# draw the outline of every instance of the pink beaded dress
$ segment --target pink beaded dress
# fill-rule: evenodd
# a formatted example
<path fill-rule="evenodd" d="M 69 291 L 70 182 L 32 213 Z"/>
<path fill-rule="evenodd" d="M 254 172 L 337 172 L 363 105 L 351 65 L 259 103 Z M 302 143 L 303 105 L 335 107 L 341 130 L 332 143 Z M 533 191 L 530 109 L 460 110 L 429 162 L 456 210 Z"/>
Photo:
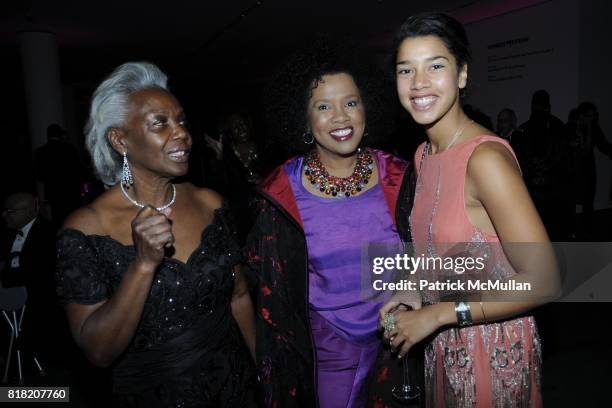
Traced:
<path fill-rule="evenodd" d="M 475 407 L 479 408 L 500 407 L 542 407 L 540 388 L 541 348 L 535 322 L 532 316 L 522 316 L 510 320 L 443 330 L 427 345 L 425 353 L 425 369 L 426 399 L 427 407 Z M 512 152 L 511 147 L 502 139 L 495 136 L 480 136 L 457 144 L 442 152 L 432 155 L 425 151 L 427 143 L 420 145 L 415 154 L 415 167 L 418 171 L 414 205 L 411 215 L 411 226 L 415 247 L 431 253 L 436 243 L 470 243 L 476 246 L 500 247 L 490 243 L 500 242 L 498 236 L 481 231 L 471 223 L 465 210 L 464 188 L 468 161 L 478 144 L 490 141 L 502 144 Z M 493 277 L 509 278 L 516 273 L 502 251 L 491 251 L 488 267 L 493 266 Z M 439 293 L 425 290 L 422 294 L 424 303 L 435 303 L 440 301 Z"/>

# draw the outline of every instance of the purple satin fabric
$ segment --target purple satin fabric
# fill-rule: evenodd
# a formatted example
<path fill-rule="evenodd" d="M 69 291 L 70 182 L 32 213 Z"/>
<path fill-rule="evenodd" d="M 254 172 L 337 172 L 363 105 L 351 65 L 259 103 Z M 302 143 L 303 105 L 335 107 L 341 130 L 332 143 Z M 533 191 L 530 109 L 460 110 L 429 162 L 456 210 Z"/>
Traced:
<path fill-rule="evenodd" d="M 369 243 L 393 243 L 399 246 L 400 240 L 380 184 L 357 196 L 346 198 L 325 198 L 316 196 L 306 190 L 301 181 L 301 172 L 303 159 L 299 158 L 285 165 L 303 224 L 307 242 L 309 263 L 309 297 L 310 307 L 324 317 L 338 335 L 349 342 L 365 345 L 378 341 L 377 332 L 378 312 L 384 300 L 382 292 L 377 298 L 366 301 L 362 300 L 362 245 Z"/>
<path fill-rule="evenodd" d="M 390 243 L 399 246 L 400 240 L 383 191 L 380 184 L 357 196 L 339 199 L 319 197 L 307 191 L 301 181 L 303 158 L 298 158 L 284 165 L 288 176 L 307 241 L 308 252 L 310 317 L 313 338 L 317 356 L 318 395 L 321 408 L 365 407 L 368 378 L 372 372 L 380 343 L 377 333 L 378 312 L 385 298 L 385 293 L 366 301 L 362 287 L 362 245 L 369 243 Z M 386 169 L 379 167 L 379 174 L 383 177 Z"/>
<path fill-rule="evenodd" d="M 315 311 L 310 311 L 311 328 L 317 354 L 317 389 L 320 408 L 357 408 L 366 406 L 368 379 L 374 366 L 380 343 L 376 342 L 366 346 L 360 346 L 347 341 L 337 335 L 324 318 Z"/>

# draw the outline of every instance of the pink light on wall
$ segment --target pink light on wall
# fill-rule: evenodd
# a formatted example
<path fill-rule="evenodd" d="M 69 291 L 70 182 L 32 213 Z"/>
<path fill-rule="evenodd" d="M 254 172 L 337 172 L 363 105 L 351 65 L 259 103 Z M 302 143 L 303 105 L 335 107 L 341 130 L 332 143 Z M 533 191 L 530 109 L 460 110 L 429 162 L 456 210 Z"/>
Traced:
<path fill-rule="evenodd" d="M 480 1 L 474 2 L 464 7 L 449 11 L 450 14 L 464 24 L 472 23 L 504 14 L 551 1 L 552 0 L 495 0 L 493 1 Z"/>

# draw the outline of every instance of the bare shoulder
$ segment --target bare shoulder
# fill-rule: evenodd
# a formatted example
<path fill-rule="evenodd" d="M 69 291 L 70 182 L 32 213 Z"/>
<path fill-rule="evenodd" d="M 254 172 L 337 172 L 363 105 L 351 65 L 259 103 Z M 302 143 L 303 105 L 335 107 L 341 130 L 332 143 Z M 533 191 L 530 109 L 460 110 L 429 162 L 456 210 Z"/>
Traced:
<path fill-rule="evenodd" d="M 520 196 L 525 190 L 524 183 L 518 165 L 511 152 L 504 144 L 493 141 L 487 141 L 478 145 L 469 159 L 468 164 L 466 182 L 470 189 L 472 196 L 482 202 L 490 203 L 502 197 L 507 200 L 512 201 L 512 199 Z"/>
<path fill-rule="evenodd" d="M 493 141 L 485 141 L 477 146 L 468 161 L 468 172 L 475 172 L 483 174 L 487 174 L 487 172 L 509 171 L 513 172 L 518 170 L 518 166 L 511 151 L 504 144 Z"/>
<path fill-rule="evenodd" d="M 221 206 L 223 202 L 223 199 L 221 195 L 215 191 L 207 188 L 196 187 L 190 183 L 181 183 L 178 187 L 186 196 L 190 197 L 196 201 L 201 207 L 208 210 L 213 211 Z"/>
<path fill-rule="evenodd" d="M 109 209 L 115 208 L 116 192 L 111 189 L 106 191 L 91 203 L 76 210 L 67 217 L 62 227 L 64 229 L 68 228 L 77 230 L 87 235 L 107 235 L 109 232 L 106 227 L 108 223 L 105 220 L 109 213 Z"/>
<path fill-rule="evenodd" d="M 468 161 L 468 173 L 476 172 L 485 172 L 506 167 L 509 169 L 517 168 L 513 155 L 507 146 L 501 143 L 503 139 L 499 138 L 500 142 L 488 140 L 478 144 L 472 153 Z M 491 130 L 475 122 L 471 122 L 466 128 L 466 134 L 471 139 L 482 137 L 483 135 L 499 137 Z"/>
<path fill-rule="evenodd" d="M 76 210 L 67 217 L 63 224 L 62 229 L 74 229 L 79 231 L 86 235 L 96 234 L 101 235 L 102 224 L 99 212 L 92 203 L 92 204 L 82 207 Z"/>

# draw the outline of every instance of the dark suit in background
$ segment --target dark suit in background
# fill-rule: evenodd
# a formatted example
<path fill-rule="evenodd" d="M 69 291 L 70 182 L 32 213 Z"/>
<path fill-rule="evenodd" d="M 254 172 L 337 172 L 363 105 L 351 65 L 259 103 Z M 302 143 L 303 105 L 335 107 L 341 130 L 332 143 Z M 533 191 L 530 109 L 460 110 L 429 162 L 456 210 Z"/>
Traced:
<path fill-rule="evenodd" d="M 38 201 L 33 195 L 23 192 L 11 195 L 6 200 L 2 214 L 7 228 L 0 240 L 0 256 L 2 267 L 0 271 L 0 281 L 3 287 L 25 286 L 28 292 L 28 298 L 22 328 L 23 339 L 27 346 L 45 360 L 49 360 L 65 354 L 61 351 L 70 342 L 66 319 L 57 299 L 54 278 L 56 253 L 55 246 L 56 231 L 51 222 L 38 215 Z M 23 232 L 32 221 L 28 234 L 22 234 L 24 240 L 18 253 L 11 253 L 19 230 Z M 7 323 L 1 323 L 0 329 L 3 338 L 9 329 Z M 17 255 L 19 260 L 18 267 L 11 262 Z M 7 350 L 0 350 L 4 354 Z"/>
<path fill-rule="evenodd" d="M 55 291 L 54 273 L 55 265 L 55 230 L 49 221 L 37 216 L 26 238 L 19 256 L 19 267 L 14 269 L 11 265 L 11 260 L 15 254 L 11 254 L 11 249 L 16 233 L 9 231 L 7 238 L 2 240 L 2 257 L 5 261 L 1 275 L 2 287 L 9 287 L 25 286 L 28 292 L 28 297 L 22 330 L 24 337 L 30 347 L 40 353 L 45 357 L 53 357 L 62 346 L 65 341 L 65 335 L 60 334 L 67 332 L 65 318 L 58 303 Z"/>

